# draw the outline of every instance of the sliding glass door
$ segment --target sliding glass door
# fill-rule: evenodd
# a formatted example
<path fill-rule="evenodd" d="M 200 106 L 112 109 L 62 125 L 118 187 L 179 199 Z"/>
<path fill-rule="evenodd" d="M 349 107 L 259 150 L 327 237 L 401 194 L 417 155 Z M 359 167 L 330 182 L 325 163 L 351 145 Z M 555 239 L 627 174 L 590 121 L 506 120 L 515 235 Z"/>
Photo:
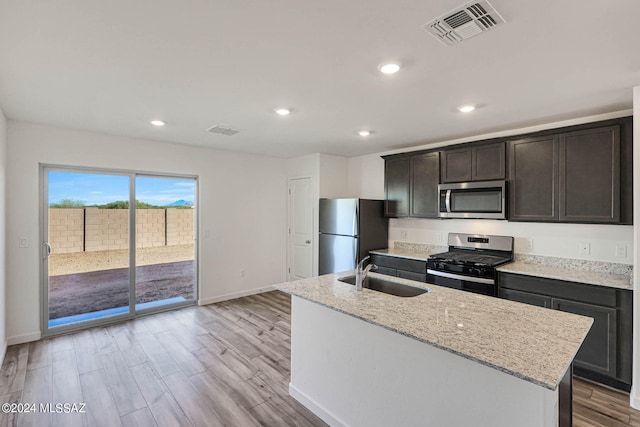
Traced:
<path fill-rule="evenodd" d="M 195 280 L 195 248 L 194 243 L 195 207 L 195 179 L 148 176 L 136 176 L 136 261 L 135 304 L 138 311 L 171 304 L 194 300 Z"/>
<path fill-rule="evenodd" d="M 151 176 L 130 173 L 42 167 L 43 196 L 42 211 L 43 229 L 43 335 L 50 335 L 113 321 L 134 317 L 136 313 L 146 312 L 194 303 L 196 296 L 196 260 L 195 241 L 196 219 L 196 179 L 192 177 Z"/>

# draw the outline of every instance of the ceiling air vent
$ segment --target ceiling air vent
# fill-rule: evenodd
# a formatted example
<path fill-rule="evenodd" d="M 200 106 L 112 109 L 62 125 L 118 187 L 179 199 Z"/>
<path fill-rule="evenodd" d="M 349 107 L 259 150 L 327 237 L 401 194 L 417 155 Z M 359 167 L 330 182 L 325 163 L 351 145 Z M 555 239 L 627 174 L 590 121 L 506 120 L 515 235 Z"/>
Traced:
<path fill-rule="evenodd" d="M 215 125 L 206 130 L 208 131 L 208 132 L 216 134 L 220 134 L 228 136 L 232 136 L 238 133 L 239 133 L 239 131 L 229 128 L 222 127 L 218 125 Z"/>
<path fill-rule="evenodd" d="M 467 3 L 423 25 L 423 29 L 429 32 L 444 44 L 448 46 L 452 46 L 478 34 L 491 29 L 506 22 L 502 16 L 493 8 L 489 2 L 485 1 Z"/>

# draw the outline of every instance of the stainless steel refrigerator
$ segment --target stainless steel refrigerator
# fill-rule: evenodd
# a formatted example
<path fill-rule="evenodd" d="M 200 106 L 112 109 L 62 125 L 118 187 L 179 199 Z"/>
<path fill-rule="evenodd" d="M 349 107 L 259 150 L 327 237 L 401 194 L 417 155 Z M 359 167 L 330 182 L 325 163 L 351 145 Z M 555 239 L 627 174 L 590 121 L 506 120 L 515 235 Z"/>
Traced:
<path fill-rule="evenodd" d="M 367 255 L 370 250 L 386 248 L 388 244 L 388 219 L 384 217 L 383 200 L 353 199 L 320 199 L 319 204 L 319 274 L 327 274 L 349 270 L 353 270 L 361 259 Z"/>

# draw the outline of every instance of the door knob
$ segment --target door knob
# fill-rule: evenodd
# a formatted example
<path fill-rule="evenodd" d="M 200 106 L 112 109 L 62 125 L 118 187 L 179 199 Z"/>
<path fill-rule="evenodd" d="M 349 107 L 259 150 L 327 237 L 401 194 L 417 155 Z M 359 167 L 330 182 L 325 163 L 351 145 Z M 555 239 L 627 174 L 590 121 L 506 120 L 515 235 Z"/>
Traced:
<path fill-rule="evenodd" d="M 305 242 L 306 244 L 310 244 L 312 242 L 310 240 L 306 240 Z"/>

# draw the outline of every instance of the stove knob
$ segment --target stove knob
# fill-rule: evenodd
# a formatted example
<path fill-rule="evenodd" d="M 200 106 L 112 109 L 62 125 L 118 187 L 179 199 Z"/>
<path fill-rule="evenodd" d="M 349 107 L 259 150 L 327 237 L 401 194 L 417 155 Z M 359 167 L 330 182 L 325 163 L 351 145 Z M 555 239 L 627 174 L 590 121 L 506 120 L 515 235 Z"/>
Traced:
<path fill-rule="evenodd" d="M 445 270 L 446 268 L 446 264 L 442 262 L 436 264 L 436 268 L 440 270 Z"/>

